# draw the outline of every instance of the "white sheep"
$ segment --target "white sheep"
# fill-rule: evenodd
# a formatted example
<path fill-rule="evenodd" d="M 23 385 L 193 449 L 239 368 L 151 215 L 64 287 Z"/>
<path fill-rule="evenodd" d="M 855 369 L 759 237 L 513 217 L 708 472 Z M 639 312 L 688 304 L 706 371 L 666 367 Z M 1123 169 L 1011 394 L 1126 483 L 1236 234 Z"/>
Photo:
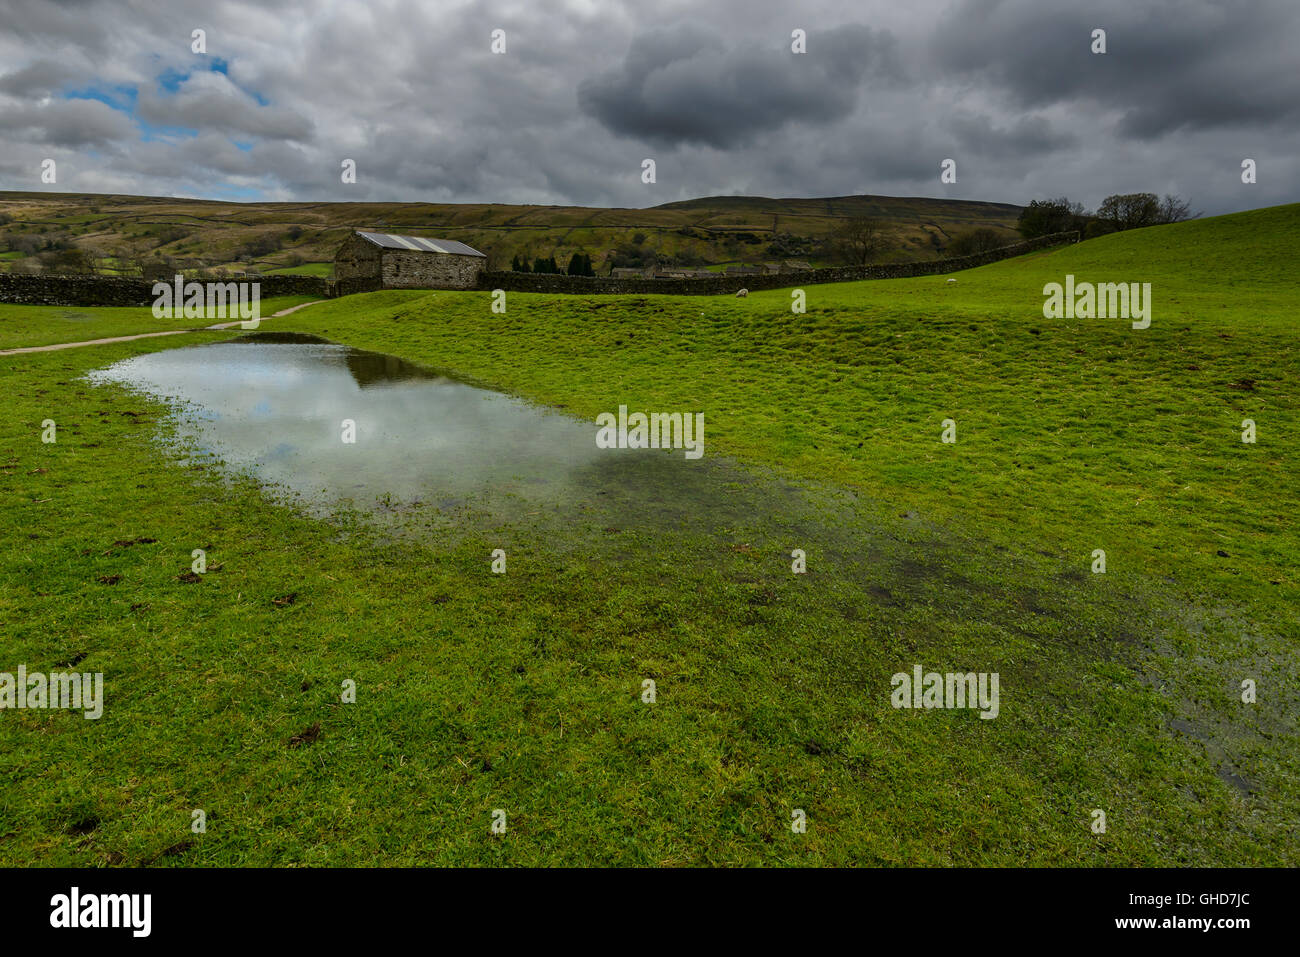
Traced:
<path fill-rule="evenodd" d="M 957 283 L 957 279 L 953 278 L 950 278 L 945 281 L 948 283 Z"/>
<path fill-rule="evenodd" d="M 748 293 L 748 288 L 742 288 L 735 294 L 737 298 L 747 297 Z"/>

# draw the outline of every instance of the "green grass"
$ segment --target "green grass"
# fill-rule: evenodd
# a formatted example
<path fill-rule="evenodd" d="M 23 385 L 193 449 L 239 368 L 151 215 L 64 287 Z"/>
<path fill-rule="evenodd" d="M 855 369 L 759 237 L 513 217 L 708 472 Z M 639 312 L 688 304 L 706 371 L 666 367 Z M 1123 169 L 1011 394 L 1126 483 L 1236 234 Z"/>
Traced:
<path fill-rule="evenodd" d="M 292 266 L 263 270 L 263 275 L 304 275 L 324 277 L 328 278 L 332 274 L 333 262 L 315 262 L 313 263 L 305 263 L 298 266 Z"/>
<path fill-rule="evenodd" d="M 150 309 L 127 307 L 49 307 L 0 304 L 0 349 L 37 346 L 179 329 L 192 329 L 222 321 L 218 318 L 210 321 L 183 317 L 155 318 Z M 259 306 L 262 317 L 268 317 L 275 312 L 314 300 L 308 296 L 286 296 L 263 299 Z"/>
<path fill-rule="evenodd" d="M 1300 208 L 1291 206 L 1114 236 L 942 278 L 807 287 L 808 313 L 792 315 L 788 289 L 735 298 L 509 296 L 505 315 L 491 313 L 488 293 L 383 292 L 328 302 L 268 324 L 398 355 L 592 419 L 617 407 L 705 411 L 709 464 L 697 484 L 645 514 L 629 479 L 600 510 L 448 530 L 417 510 L 401 512 L 401 524 L 314 520 L 162 450 L 163 407 L 77 377 L 119 357 L 180 345 L 167 339 L 0 359 L 8 410 L 0 446 L 5 548 L 0 555 L 0 669 L 58 670 L 61 661 L 106 674 L 108 704 L 100 722 L 61 712 L 0 713 L 0 863 L 101 864 L 658 864 L 1295 865 L 1300 794 L 1295 708 L 1298 538 L 1292 533 L 1300 410 L 1296 280 L 1284 269 Z M 891 709 L 889 676 L 919 663 L 931 670 L 999 671 L 1002 715 Z M 1044 320 L 1042 286 L 1069 273 L 1083 280 L 1152 282 L 1155 314 L 1146 331 L 1119 320 Z M 208 547 L 209 572 L 198 584 L 180 581 L 194 547 Z M 488 553 L 503 544 L 511 555 L 508 575 L 489 574 Z M 27 317 L 51 336 L 65 329 L 50 310 Z M 790 575 L 789 550 L 808 550 L 809 575 Z M 319 741 L 291 749 L 290 737 L 319 721 Z M 489 835 L 492 809 L 508 810 L 509 833 Z M 208 833 L 189 833 L 191 809 L 208 811 Z M 808 834 L 790 833 L 791 809 L 808 811 Z M 45 417 L 59 422 L 58 444 L 39 443 Z M 1093 548 L 1107 550 L 1107 574 L 1089 574 Z M 1239 441 L 1244 417 L 1258 422 L 1258 445 Z M 338 702 L 343 679 L 358 681 L 358 703 Z M 1241 679 L 1258 681 L 1259 702 L 1240 702 Z M 957 420 L 957 445 L 939 442 L 944 418 Z M 657 704 L 639 702 L 644 678 L 658 681 Z M 1108 833 L 1091 833 L 1091 809 L 1107 811 Z"/>

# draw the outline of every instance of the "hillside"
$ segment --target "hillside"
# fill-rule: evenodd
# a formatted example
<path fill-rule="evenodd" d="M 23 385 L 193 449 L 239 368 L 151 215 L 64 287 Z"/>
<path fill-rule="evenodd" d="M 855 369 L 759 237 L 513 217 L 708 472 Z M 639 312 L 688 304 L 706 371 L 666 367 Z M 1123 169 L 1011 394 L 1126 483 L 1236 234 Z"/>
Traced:
<path fill-rule="evenodd" d="M 1105 270 L 1110 278 L 1145 282 L 1164 281 L 1166 291 L 1213 299 L 1221 305 L 1233 304 L 1234 296 L 1225 295 L 1226 289 L 1238 289 L 1244 306 L 1260 292 L 1285 289 L 1293 296 L 1300 285 L 1300 275 L 1291 261 L 1295 237 L 1300 227 L 1300 204 L 1290 204 L 1115 233 L 1062 249 L 1051 260 L 1054 271 L 1071 270 L 1081 273 Z M 996 265 L 1000 275 L 1036 275 L 1042 271 L 1038 257 L 1023 257 Z"/>
<path fill-rule="evenodd" d="M 63 241 L 100 259 L 95 268 L 109 271 L 165 257 L 186 268 L 248 268 L 325 273 L 337 247 L 352 228 L 451 237 L 486 252 L 495 266 L 508 268 L 513 257 L 554 257 L 563 265 L 577 251 L 592 256 L 598 272 L 606 271 L 619 254 L 624 262 L 639 257 L 701 267 L 795 259 L 825 266 L 835 262 L 829 239 L 847 217 L 870 216 L 883 222 L 890 246 L 883 261 L 939 258 L 955 235 L 977 227 L 991 227 L 1013 241 L 1020 207 L 992 203 L 869 196 L 793 199 L 753 197 L 710 197 L 643 209 L 415 203 L 244 203 L 114 195 L 0 192 L 0 253 L 0 268 L 11 268 L 27 255 Z"/>

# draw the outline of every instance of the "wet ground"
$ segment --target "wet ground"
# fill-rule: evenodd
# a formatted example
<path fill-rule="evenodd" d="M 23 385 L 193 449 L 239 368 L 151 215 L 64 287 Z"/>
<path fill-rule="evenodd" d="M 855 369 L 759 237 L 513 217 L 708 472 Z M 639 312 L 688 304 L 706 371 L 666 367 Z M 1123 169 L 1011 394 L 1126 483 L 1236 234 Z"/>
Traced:
<path fill-rule="evenodd" d="M 1201 617 L 1193 608 L 1154 609 L 1146 598 L 1049 555 L 1015 555 L 971 541 L 918 515 L 841 490 L 798 486 L 711 453 L 689 461 L 681 451 L 598 449 L 596 424 L 476 386 L 402 360 L 296 334 L 257 333 L 237 339 L 140 355 L 90 375 L 92 381 L 117 383 L 170 401 L 177 409 L 173 435 L 193 462 L 256 480 L 269 494 L 323 517 L 347 513 L 430 543 L 483 534 L 509 551 L 557 568 L 570 555 L 652 591 L 693 581 L 697 589 L 723 588 L 738 605 L 719 629 L 788 627 L 829 613 L 863 643 L 836 665 L 873 686 L 885 679 L 866 663 L 880 655 L 903 663 L 944 658 L 960 668 L 1002 671 L 1043 685 L 1039 709 L 1077 694 L 1069 669 L 1046 681 L 1046 659 L 1139 658 L 1169 651 L 1167 628 L 1154 623 Z M 1224 728 L 1210 734 L 1186 709 L 1172 732 L 1214 744 L 1220 779 L 1247 795 L 1255 786 L 1239 775 L 1231 755 L 1244 745 Z M 795 548 L 805 553 L 809 574 L 796 577 L 790 569 Z M 355 424 L 355 441 L 345 441 L 345 419 Z"/>

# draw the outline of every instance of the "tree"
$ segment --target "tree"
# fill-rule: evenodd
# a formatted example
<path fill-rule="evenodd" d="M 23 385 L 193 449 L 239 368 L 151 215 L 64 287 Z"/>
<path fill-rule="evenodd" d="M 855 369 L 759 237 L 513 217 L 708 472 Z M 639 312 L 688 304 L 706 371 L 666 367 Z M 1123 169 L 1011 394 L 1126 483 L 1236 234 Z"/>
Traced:
<path fill-rule="evenodd" d="M 1199 213 L 1194 215 L 1190 213 L 1190 204 L 1171 194 L 1167 194 L 1160 205 L 1158 220 L 1162 224 L 1179 222 L 1198 217 Z"/>
<path fill-rule="evenodd" d="M 855 265 L 865 265 L 886 248 L 887 242 L 879 222 L 869 217 L 853 217 L 848 219 L 836 229 L 835 234 L 837 248 L 845 258 Z"/>
<path fill-rule="evenodd" d="M 12 251 L 17 251 L 22 253 L 24 257 L 33 255 L 40 249 L 40 241 L 33 236 L 17 234 L 8 234 L 7 241 L 8 248 Z"/>
<path fill-rule="evenodd" d="M 117 274 L 121 276 L 141 276 L 141 265 L 130 249 L 124 246 L 114 247 L 109 258 L 116 264 Z"/>
<path fill-rule="evenodd" d="M 593 276 L 595 275 L 590 256 L 582 253 L 575 253 L 571 258 L 567 270 L 567 274 L 573 276 Z"/>
<path fill-rule="evenodd" d="M 1117 231 L 1146 227 L 1160 222 L 1161 206 L 1160 201 L 1156 194 L 1143 192 L 1130 194 L 1115 194 L 1107 197 L 1098 208 L 1096 216 Z"/>
<path fill-rule="evenodd" d="M 240 247 L 240 252 L 251 259 L 259 258 L 278 251 L 283 247 L 279 238 L 271 235 L 264 235 L 249 240 Z"/>
<path fill-rule="evenodd" d="M 141 263 L 141 274 L 143 279 L 150 282 L 165 281 L 171 281 L 176 273 L 175 264 L 170 257 L 163 256 Z"/>
<path fill-rule="evenodd" d="M 1074 230 L 1082 234 L 1087 227 L 1090 214 L 1085 209 L 1081 203 L 1072 202 L 1063 196 L 1058 198 L 1045 200 L 1033 200 L 1022 212 L 1017 224 L 1017 229 L 1024 238 L 1029 239 Z"/>
<path fill-rule="evenodd" d="M 96 275 L 98 264 L 94 256 L 87 251 L 74 247 L 41 252 L 38 257 L 44 272 L 57 275 Z"/>
<path fill-rule="evenodd" d="M 950 256 L 965 256 L 984 252 L 999 248 L 1008 244 L 1004 236 L 993 229 L 985 227 L 981 227 L 960 234 L 953 239 L 948 248 Z"/>
<path fill-rule="evenodd" d="M 1084 231 L 1082 238 L 1087 239 L 1091 239 L 1110 234 L 1115 231 L 1114 227 L 1107 221 L 1094 218 L 1088 222 L 1087 226 Z"/>

